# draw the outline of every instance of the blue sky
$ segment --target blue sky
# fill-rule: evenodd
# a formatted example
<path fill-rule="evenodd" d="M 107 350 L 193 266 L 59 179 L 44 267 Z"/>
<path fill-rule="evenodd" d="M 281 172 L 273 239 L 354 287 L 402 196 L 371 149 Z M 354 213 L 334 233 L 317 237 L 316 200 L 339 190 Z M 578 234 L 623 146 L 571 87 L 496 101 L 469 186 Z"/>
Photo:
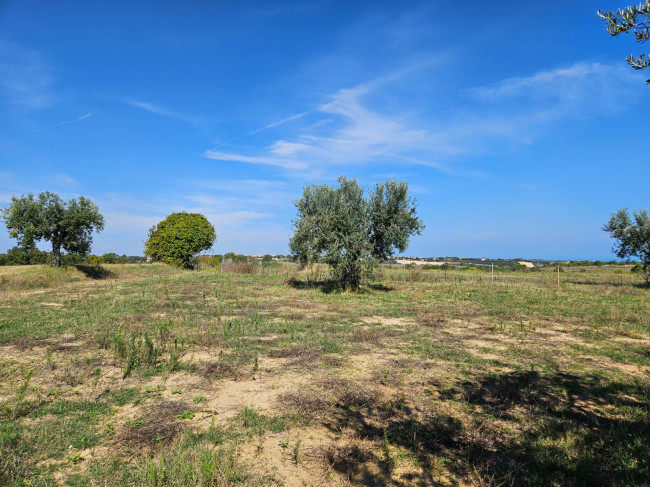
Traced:
<path fill-rule="evenodd" d="M 413 240 L 405 255 L 596 259 L 611 259 L 611 241 L 600 228 L 616 208 L 649 208 L 650 157 L 644 147 L 648 137 L 649 74 L 635 72 L 623 61 L 628 54 L 645 52 L 631 37 L 610 38 L 594 12 L 628 5 L 609 1 L 484 2 L 402 1 L 227 2 L 223 1 L 56 2 L 0 1 L 0 204 L 6 204 L 12 195 L 49 190 L 68 198 L 84 195 L 96 202 L 108 221 L 104 232 L 95 236 L 93 252 L 141 255 L 148 228 L 173 211 L 201 212 L 214 224 L 218 237 L 213 252 L 287 253 L 294 205 L 305 184 L 334 183 L 339 174 L 357 178 L 364 186 L 390 177 L 408 181 L 427 229 Z M 1 231 L 0 252 L 16 243 Z"/>

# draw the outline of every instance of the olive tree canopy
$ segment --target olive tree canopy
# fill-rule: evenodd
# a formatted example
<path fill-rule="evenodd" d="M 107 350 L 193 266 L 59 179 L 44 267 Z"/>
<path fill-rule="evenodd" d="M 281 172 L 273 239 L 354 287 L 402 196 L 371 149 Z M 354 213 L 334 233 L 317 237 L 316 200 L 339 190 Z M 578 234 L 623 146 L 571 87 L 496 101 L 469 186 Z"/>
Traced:
<path fill-rule="evenodd" d="M 615 12 L 608 11 L 604 12 L 598 10 L 597 15 L 606 21 L 608 33 L 612 36 L 618 36 L 624 33 L 632 33 L 636 41 L 640 43 L 644 43 L 650 39 L 650 0 L 645 0 L 637 5 L 630 6 L 620 9 Z M 643 54 L 639 56 L 630 55 L 626 59 L 627 63 L 636 70 L 641 70 L 650 67 L 650 56 Z M 650 78 L 646 81 L 650 85 Z"/>
<path fill-rule="evenodd" d="M 72 199 L 66 202 L 57 195 L 46 191 L 41 193 L 35 198 L 33 194 L 24 195 L 19 197 L 14 195 L 10 205 L 2 210 L 2 216 L 11 237 L 18 239 L 20 245 L 23 249 L 28 250 L 35 248 L 35 241 L 46 240 L 52 244 L 52 266 L 59 267 L 62 247 L 68 253 L 87 254 L 91 247 L 93 231 L 101 231 L 104 227 L 104 219 L 93 202 L 82 196 L 77 199 Z"/>
<path fill-rule="evenodd" d="M 296 202 L 297 218 L 293 222 L 295 232 L 290 241 L 290 248 L 303 266 L 313 262 L 323 261 L 331 266 L 334 280 L 344 288 L 357 289 L 380 261 L 390 258 L 396 250 L 403 251 L 407 248 L 410 236 L 414 234 L 420 234 L 424 226 L 416 214 L 416 201 L 409 196 L 407 183 L 389 180 L 384 183 L 376 183 L 366 199 L 364 189 L 358 185 L 356 179 L 338 178 L 338 188 L 327 185 L 312 185 L 304 188 L 302 198 Z"/>
<path fill-rule="evenodd" d="M 189 268 L 192 257 L 202 251 L 211 248 L 216 239 L 215 229 L 202 214 L 181 212 L 171 214 L 158 224 L 149 230 L 149 237 L 145 244 L 145 255 L 152 257 L 154 261 L 159 261 L 181 267 Z"/>
<path fill-rule="evenodd" d="M 647 283 L 650 284 L 650 218 L 646 210 L 633 211 L 631 218 L 626 208 L 612 214 L 608 222 L 602 229 L 609 233 L 611 237 L 617 240 L 616 246 L 612 249 L 619 258 L 636 257 L 640 259 L 642 264 L 645 278 Z"/>

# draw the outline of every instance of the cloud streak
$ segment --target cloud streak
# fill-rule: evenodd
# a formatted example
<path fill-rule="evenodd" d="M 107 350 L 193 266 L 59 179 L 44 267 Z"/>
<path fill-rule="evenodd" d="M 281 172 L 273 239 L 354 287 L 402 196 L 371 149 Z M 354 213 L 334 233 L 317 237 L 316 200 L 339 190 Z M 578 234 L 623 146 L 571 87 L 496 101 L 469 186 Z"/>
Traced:
<path fill-rule="evenodd" d="M 453 172 L 453 161 L 464 155 L 489 151 L 494 144 L 507 142 L 513 144 L 530 143 L 551 123 L 574 118 L 590 117 L 621 108 L 617 101 L 638 82 L 637 76 L 621 68 L 603 64 L 581 62 L 570 66 L 538 72 L 532 75 L 503 80 L 490 86 L 473 88 L 465 92 L 467 104 L 454 116 L 442 119 L 417 120 L 413 113 L 392 113 L 369 101 L 382 97 L 394 81 L 403 75 L 390 75 L 350 88 L 340 90 L 329 96 L 328 102 L 294 116 L 266 126 L 253 134 L 292 120 L 308 117 L 312 123 L 304 124 L 258 151 L 205 151 L 204 156 L 209 159 L 239 163 L 275 166 L 296 173 L 345 165 L 364 165 L 385 162 L 400 165 L 422 165 L 448 172 Z"/>
<path fill-rule="evenodd" d="M 188 115 L 168 109 L 159 105 L 144 101 L 128 99 L 123 99 L 122 102 L 126 104 L 160 116 L 172 119 L 193 125 L 200 126 L 206 123 L 206 120 L 200 117 Z"/>
<path fill-rule="evenodd" d="M 11 43 L 0 41 L 0 96 L 6 100 L 12 105 L 27 110 L 36 110 L 46 108 L 53 104 L 56 99 L 53 88 L 54 79 L 49 66 L 44 59 L 38 52 L 25 49 Z"/>
<path fill-rule="evenodd" d="M 84 115 L 83 115 L 76 119 L 75 120 L 62 122 L 56 125 L 56 127 L 72 124 L 85 120 L 91 117 L 93 112 L 89 112 Z"/>

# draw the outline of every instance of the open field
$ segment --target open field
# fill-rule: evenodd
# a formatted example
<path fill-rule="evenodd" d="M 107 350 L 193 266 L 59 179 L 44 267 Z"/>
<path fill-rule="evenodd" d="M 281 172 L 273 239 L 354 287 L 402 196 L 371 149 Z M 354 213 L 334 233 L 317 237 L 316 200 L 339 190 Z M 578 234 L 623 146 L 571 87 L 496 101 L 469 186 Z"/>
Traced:
<path fill-rule="evenodd" d="M 329 288 L 324 268 L 299 273 L 293 266 L 279 266 L 254 274 L 222 274 L 215 270 L 183 271 L 160 265 L 107 265 L 102 268 L 0 267 L 0 485 L 140 486 L 311 485 L 648 485 L 650 477 L 650 289 L 626 270 L 604 268 L 562 273 L 559 288 L 555 271 L 498 273 L 493 284 L 488 273 L 413 269 L 383 269 L 375 283 L 358 293 L 341 293 Z"/>

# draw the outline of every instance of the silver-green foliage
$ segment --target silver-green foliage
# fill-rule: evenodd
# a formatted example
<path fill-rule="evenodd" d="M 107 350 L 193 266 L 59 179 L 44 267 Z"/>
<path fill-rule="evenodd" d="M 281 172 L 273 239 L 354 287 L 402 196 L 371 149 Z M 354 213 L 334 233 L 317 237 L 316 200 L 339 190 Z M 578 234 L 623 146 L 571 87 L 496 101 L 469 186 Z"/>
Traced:
<path fill-rule="evenodd" d="M 411 235 L 420 234 L 424 226 L 416 214 L 416 201 L 409 196 L 407 183 L 394 180 L 376 184 L 366 198 L 364 189 L 354 180 L 339 176 L 337 188 L 326 185 L 313 185 L 304 188 L 302 198 L 296 202 L 297 218 L 293 222 L 295 232 L 290 241 L 290 249 L 298 258 L 301 265 L 321 261 L 331 265 L 334 280 L 344 288 L 358 289 L 362 280 L 370 275 L 377 263 L 392 256 L 395 250 L 404 251 L 407 247 Z"/>
<path fill-rule="evenodd" d="M 52 265 L 56 267 L 60 264 L 61 248 L 71 253 L 86 254 L 91 249 L 93 231 L 101 231 L 104 227 L 104 218 L 99 212 L 98 207 L 90 200 L 82 196 L 77 199 L 72 199 L 66 202 L 57 195 L 47 191 L 40 193 L 36 198 L 32 193 L 25 196 L 12 196 L 11 204 L 0 211 L 11 237 L 18 239 L 20 245 L 23 249 L 28 250 L 35 248 L 35 241 L 46 240 L 52 244 Z"/>
<path fill-rule="evenodd" d="M 639 4 L 619 9 L 615 12 L 602 12 L 598 10 L 597 15 L 606 21 L 608 33 L 612 36 L 617 36 L 623 33 L 631 32 L 634 36 L 636 41 L 640 43 L 644 43 L 650 39 L 650 0 L 645 0 Z M 650 56 L 642 55 L 638 56 L 630 55 L 626 60 L 634 69 L 641 70 L 650 67 Z M 650 78 L 646 83 L 650 83 Z"/>
<path fill-rule="evenodd" d="M 621 258 L 632 257 L 636 257 L 640 259 L 643 267 L 643 271 L 646 281 L 650 284 L 650 217 L 647 210 L 632 211 L 632 217 L 625 208 L 612 214 L 608 222 L 602 229 L 609 233 L 617 242 L 613 249 L 616 255 Z"/>

